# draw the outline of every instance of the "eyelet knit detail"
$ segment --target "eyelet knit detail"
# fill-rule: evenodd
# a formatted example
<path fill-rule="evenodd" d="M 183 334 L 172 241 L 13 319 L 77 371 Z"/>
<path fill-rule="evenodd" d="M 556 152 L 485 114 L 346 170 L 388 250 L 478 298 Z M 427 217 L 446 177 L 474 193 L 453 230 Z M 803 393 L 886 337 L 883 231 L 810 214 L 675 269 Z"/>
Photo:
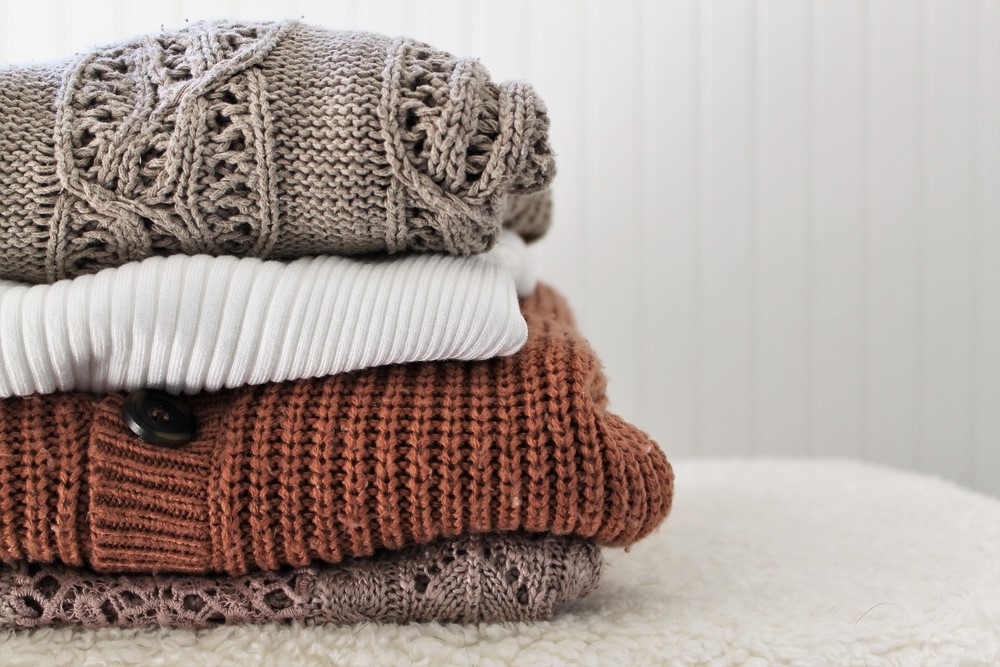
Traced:
<path fill-rule="evenodd" d="M 433 250 L 446 246 L 461 254 L 479 252 L 493 243 L 498 232 L 493 220 L 502 215 L 507 195 L 533 193 L 547 186 L 555 175 L 554 158 L 548 143 L 549 121 L 546 108 L 530 86 L 521 82 L 492 83 L 486 70 L 478 61 L 456 58 L 422 43 L 400 38 L 391 43 L 388 51 L 379 115 L 383 125 L 388 161 L 401 176 L 406 192 L 396 192 L 398 209 L 406 213 L 397 220 L 407 219 L 408 224 L 397 224 L 394 236 L 386 238 L 391 250 L 406 248 Z"/>
<path fill-rule="evenodd" d="M 0 69 L 0 116 L 19 119 L 17 129 L 0 136 L 0 248 L 5 258 L 0 277 L 28 282 L 53 282 L 158 254 L 224 254 L 289 259 L 308 255 L 420 250 L 467 254 L 486 251 L 500 234 L 506 197 L 543 189 L 555 174 L 544 105 L 526 83 L 491 83 L 485 69 L 475 61 L 458 59 L 417 42 L 366 33 L 336 32 L 294 23 L 194 23 L 182 29 L 93 50 L 60 67 Z"/>
<path fill-rule="evenodd" d="M 51 281 L 154 255 L 174 252 L 263 256 L 270 252 L 276 232 L 276 193 L 269 156 L 272 140 L 266 82 L 255 64 L 266 56 L 288 26 L 262 24 L 189 28 L 86 54 L 68 69 L 56 107 L 56 160 L 64 189 L 57 203 L 47 250 L 46 279 Z"/>
<path fill-rule="evenodd" d="M 477 362 L 441 362 L 398 365 L 317 379 L 239 388 L 184 398 L 199 420 L 197 437 L 178 449 L 156 448 L 134 438 L 118 417 L 123 395 L 56 394 L 0 401 L 0 559 L 61 562 L 112 572 L 224 572 L 234 575 L 372 555 L 375 551 L 470 534 L 523 531 L 572 535 L 612 546 L 628 546 L 657 527 L 669 511 L 674 477 L 668 461 L 648 436 L 606 411 L 604 381 L 597 358 L 573 327 L 567 306 L 552 289 L 541 285 L 521 306 L 530 331 L 525 347 L 513 356 Z"/>
<path fill-rule="evenodd" d="M 106 627 L 161 627 L 198 628 L 230 623 L 253 624 L 305 618 L 310 611 L 316 576 L 310 571 L 263 573 L 237 578 L 133 575 L 129 576 L 103 575 L 84 570 L 58 566 L 20 563 L 14 566 L 0 569 L 0 627 L 32 629 L 49 626 L 73 625 L 91 628 Z"/>
<path fill-rule="evenodd" d="M 293 620 L 312 625 L 326 624 L 436 622 L 478 623 L 544 620 L 552 617 L 556 606 L 584 597 L 598 586 L 602 564 L 600 549 L 590 542 L 576 538 L 511 534 L 470 536 L 393 551 L 382 551 L 370 558 L 353 559 L 337 565 L 255 573 L 239 577 L 167 575 L 109 575 L 62 566 L 25 563 L 0 568 L 0 628 L 30 629 L 49 626 L 202 628 L 223 624 L 258 624 Z"/>

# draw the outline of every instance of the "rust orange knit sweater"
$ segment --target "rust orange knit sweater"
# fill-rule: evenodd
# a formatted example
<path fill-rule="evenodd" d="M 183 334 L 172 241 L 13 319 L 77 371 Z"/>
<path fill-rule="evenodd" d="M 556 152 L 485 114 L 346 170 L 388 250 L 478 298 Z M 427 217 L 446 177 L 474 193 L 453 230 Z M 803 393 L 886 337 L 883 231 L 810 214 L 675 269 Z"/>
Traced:
<path fill-rule="evenodd" d="M 605 384 L 598 359 L 576 331 L 565 303 L 552 289 L 542 286 L 522 306 L 530 330 L 528 344 L 515 356 L 480 362 L 440 362 L 400 365 L 316 379 L 248 387 L 184 398 L 200 423 L 195 440 L 174 450 L 138 440 L 118 416 L 124 395 L 55 394 L 0 401 L 0 559 L 57 562 L 119 572 L 243 573 L 369 555 L 374 551 L 471 533 L 523 530 L 578 535 L 605 545 L 629 545 L 655 528 L 670 510 L 673 473 L 662 452 L 646 435 L 606 411 Z"/>

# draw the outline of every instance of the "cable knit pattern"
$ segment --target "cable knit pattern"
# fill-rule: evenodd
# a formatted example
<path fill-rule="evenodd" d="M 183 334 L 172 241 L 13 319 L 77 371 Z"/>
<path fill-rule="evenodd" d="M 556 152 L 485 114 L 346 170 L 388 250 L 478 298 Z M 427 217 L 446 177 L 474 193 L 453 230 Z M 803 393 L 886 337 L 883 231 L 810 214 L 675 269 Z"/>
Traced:
<path fill-rule="evenodd" d="M 0 628 L 30 629 L 48 626 L 201 628 L 221 624 L 257 624 L 293 620 L 308 624 L 402 623 L 417 622 L 466 623 L 532 621 L 550 619 L 558 605 L 581 598 L 598 587 L 602 561 L 599 548 L 585 539 L 517 534 L 470 536 L 392 551 L 382 551 L 369 558 L 347 560 L 339 565 L 311 567 L 272 573 L 256 573 L 239 577 L 167 575 L 108 575 L 56 565 L 19 564 L 0 569 Z"/>
<path fill-rule="evenodd" d="M 156 255 L 183 253 L 294 259 L 305 255 L 420 250 L 467 254 L 485 251 L 497 240 L 508 198 L 543 189 L 555 175 L 545 108 L 530 87 L 521 82 L 493 83 L 478 61 L 459 59 L 418 42 L 366 33 L 330 31 L 296 23 L 239 23 L 200 23 L 84 53 L 64 65 L 0 69 L 0 252 L 5 258 L 0 277 L 29 282 L 53 282 Z"/>
<path fill-rule="evenodd" d="M 396 363 L 448 359 L 472 360 L 512 354 L 524 344 L 528 332 L 518 306 L 516 287 L 529 295 L 536 282 L 523 240 L 506 230 L 498 244 L 486 254 L 470 257 L 426 253 L 401 256 L 357 258 L 325 256 L 287 263 L 246 258 L 197 256 L 156 257 L 50 285 L 23 286 L 0 282 L 0 397 L 77 389 L 96 392 L 150 388 L 186 393 L 319 376 Z"/>
<path fill-rule="evenodd" d="M 653 530 L 670 510 L 673 475 L 664 455 L 648 436 L 606 411 L 605 382 L 596 356 L 575 330 L 566 303 L 550 288 L 541 285 L 521 306 L 529 328 L 528 342 L 515 356 L 472 362 L 436 362 L 390 366 L 322 378 L 242 388 L 184 398 L 199 422 L 195 439 L 176 450 L 151 445 L 136 438 L 120 420 L 123 394 L 66 393 L 0 400 L 0 560 L 57 562 L 111 572 L 223 572 L 234 575 L 345 559 L 466 534 L 523 531 L 579 536 L 604 545 L 628 546 Z"/>

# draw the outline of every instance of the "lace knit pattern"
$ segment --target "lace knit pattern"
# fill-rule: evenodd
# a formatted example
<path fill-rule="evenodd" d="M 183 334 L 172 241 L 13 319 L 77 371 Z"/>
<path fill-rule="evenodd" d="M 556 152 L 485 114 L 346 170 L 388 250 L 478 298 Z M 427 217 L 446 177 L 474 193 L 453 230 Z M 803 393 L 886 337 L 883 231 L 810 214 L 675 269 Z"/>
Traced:
<path fill-rule="evenodd" d="M 549 620 L 558 605 L 583 597 L 598 587 L 601 571 L 600 549 L 590 542 L 575 538 L 511 534 L 470 536 L 392 551 L 383 551 L 370 558 L 348 560 L 340 564 L 234 577 L 170 575 L 108 575 L 56 565 L 18 564 L 0 569 L 0 628 L 28 629 L 55 625 L 200 628 L 221 624 L 256 624 L 293 620 L 308 624 L 443 622 L 469 623 Z"/>
<path fill-rule="evenodd" d="M 604 545 L 628 546 L 653 530 L 669 512 L 674 475 L 664 455 L 648 436 L 606 410 L 605 382 L 597 357 L 575 330 L 566 303 L 550 288 L 541 285 L 522 305 L 529 331 L 527 344 L 513 356 L 473 362 L 430 362 L 391 366 L 309 380 L 238 388 L 184 399 L 198 419 L 197 436 L 178 449 L 151 446 L 128 432 L 119 415 L 124 395 L 67 393 L 0 400 L 0 560 L 62 563 L 111 572 L 223 572 L 234 575 L 372 555 L 376 551 L 469 534 L 523 531 L 579 536 Z"/>
<path fill-rule="evenodd" d="M 27 282 L 52 282 L 155 255 L 184 253 L 293 259 L 306 255 L 421 250 L 468 254 L 488 250 L 499 233 L 508 197 L 542 190 L 555 175 L 545 107 L 528 85 L 518 82 L 495 84 L 477 60 L 458 59 L 414 40 L 363 33 L 330 31 L 296 23 L 196 23 L 185 28 L 92 50 L 63 65 L 0 69 L 0 118 L 17 118 L 16 125 L 0 135 L 0 252 L 5 260 L 0 277 Z M 547 221 L 521 221 L 513 227 L 545 225 Z"/>

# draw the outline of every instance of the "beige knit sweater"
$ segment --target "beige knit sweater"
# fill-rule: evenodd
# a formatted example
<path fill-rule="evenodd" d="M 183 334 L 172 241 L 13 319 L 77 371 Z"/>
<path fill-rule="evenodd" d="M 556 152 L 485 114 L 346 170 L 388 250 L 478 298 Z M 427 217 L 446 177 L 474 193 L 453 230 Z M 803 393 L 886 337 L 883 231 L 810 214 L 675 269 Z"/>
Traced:
<path fill-rule="evenodd" d="M 31 282 L 50 282 L 161 254 L 227 254 L 285 259 L 307 255 L 424 250 L 466 254 L 482 252 L 494 243 L 506 212 L 513 226 L 531 239 L 543 233 L 548 220 L 546 193 L 519 203 L 516 195 L 542 191 L 555 174 L 545 107 L 527 83 L 494 83 L 478 61 L 459 59 L 413 40 L 353 32 L 335 32 L 296 23 L 202 23 L 83 53 L 61 65 L 0 68 L 0 272 L 0 277 Z"/>

